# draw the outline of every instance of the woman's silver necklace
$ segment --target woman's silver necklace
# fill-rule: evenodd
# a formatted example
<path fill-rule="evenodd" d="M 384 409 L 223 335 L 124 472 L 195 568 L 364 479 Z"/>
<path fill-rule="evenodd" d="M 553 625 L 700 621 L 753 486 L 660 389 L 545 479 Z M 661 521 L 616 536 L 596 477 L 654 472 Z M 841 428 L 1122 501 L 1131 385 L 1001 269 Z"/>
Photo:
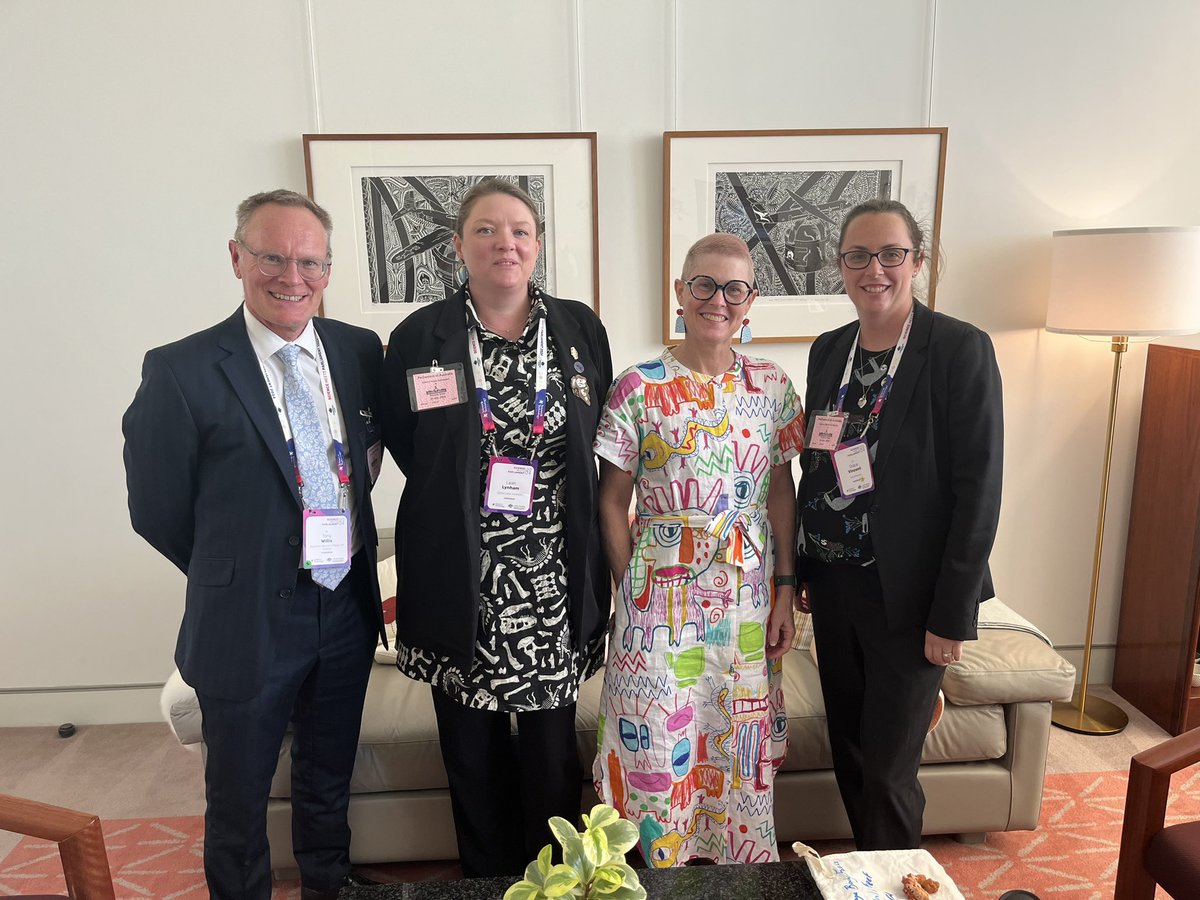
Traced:
<path fill-rule="evenodd" d="M 861 347 L 857 348 L 859 360 L 859 366 L 855 368 L 855 374 L 862 387 L 862 394 L 858 400 L 859 409 L 865 408 L 868 398 L 868 389 L 887 374 L 893 348 L 871 354 L 865 353 Z"/>

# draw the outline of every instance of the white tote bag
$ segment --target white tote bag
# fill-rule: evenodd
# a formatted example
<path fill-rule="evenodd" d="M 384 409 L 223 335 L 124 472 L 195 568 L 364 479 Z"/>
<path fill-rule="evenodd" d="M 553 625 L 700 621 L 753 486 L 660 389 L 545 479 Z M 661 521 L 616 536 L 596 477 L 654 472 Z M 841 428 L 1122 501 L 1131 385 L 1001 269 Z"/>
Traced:
<path fill-rule="evenodd" d="M 882 900 L 905 897 L 902 880 L 905 875 L 916 874 L 938 881 L 939 889 L 931 895 L 931 900 L 965 900 L 946 872 L 933 856 L 923 849 L 876 851 L 857 851 L 820 857 L 809 845 L 798 842 L 793 844 L 794 851 L 808 863 L 811 872 L 825 900 L 850 900 L 855 897 L 864 900 Z"/>

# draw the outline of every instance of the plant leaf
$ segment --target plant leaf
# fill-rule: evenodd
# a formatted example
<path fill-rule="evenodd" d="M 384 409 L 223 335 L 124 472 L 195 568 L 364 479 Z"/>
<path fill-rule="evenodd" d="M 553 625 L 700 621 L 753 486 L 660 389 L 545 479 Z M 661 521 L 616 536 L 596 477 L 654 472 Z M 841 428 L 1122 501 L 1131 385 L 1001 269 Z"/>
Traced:
<path fill-rule="evenodd" d="M 607 842 L 608 852 L 612 857 L 623 858 L 625 853 L 638 844 L 639 836 L 637 826 L 632 822 L 624 819 L 618 818 L 603 827 Z"/>
<path fill-rule="evenodd" d="M 589 862 L 594 866 L 601 866 L 609 860 L 609 848 L 607 836 L 603 828 L 589 827 L 582 836 L 583 851 Z"/>
<path fill-rule="evenodd" d="M 631 885 L 623 885 L 610 894 L 604 895 L 607 900 L 646 900 L 647 894 L 645 888 L 639 884 L 636 883 Z"/>
<path fill-rule="evenodd" d="M 503 900 L 541 900 L 545 896 L 541 891 L 538 885 L 527 880 L 523 880 L 509 887 L 503 896 Z"/>
<path fill-rule="evenodd" d="M 624 884 L 625 876 L 618 865 L 611 864 L 598 867 L 591 883 L 592 888 L 598 895 L 610 895 Z"/>
<path fill-rule="evenodd" d="M 581 883 L 578 873 L 569 864 L 560 864 L 553 867 L 547 875 L 543 889 L 546 898 L 556 898 L 570 896 L 572 891 Z"/>
<path fill-rule="evenodd" d="M 588 825 L 589 828 L 605 828 L 610 824 L 617 821 L 621 821 L 620 817 L 615 808 L 609 805 L 600 803 L 594 806 L 589 816 L 585 816 L 584 820 Z"/>
<path fill-rule="evenodd" d="M 535 865 L 540 877 L 536 880 L 539 884 L 543 883 L 545 875 L 549 872 L 552 866 L 552 845 L 547 843 L 539 853 L 535 862 L 530 865 Z M 529 878 L 528 873 L 525 877 Z"/>
<path fill-rule="evenodd" d="M 548 823 L 552 832 L 563 848 L 563 859 L 565 864 L 578 872 L 580 880 L 584 883 L 589 882 L 594 870 L 594 864 L 588 860 L 581 835 L 576 830 L 572 824 L 562 817 L 551 817 Z"/>

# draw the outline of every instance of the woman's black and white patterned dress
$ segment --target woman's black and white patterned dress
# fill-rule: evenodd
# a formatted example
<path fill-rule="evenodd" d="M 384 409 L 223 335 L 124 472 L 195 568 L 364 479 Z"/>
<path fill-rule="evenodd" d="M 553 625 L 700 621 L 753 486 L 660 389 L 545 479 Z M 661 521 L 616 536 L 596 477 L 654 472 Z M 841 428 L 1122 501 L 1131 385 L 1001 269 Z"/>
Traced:
<path fill-rule="evenodd" d="M 544 432 L 534 448 L 537 464 L 532 516 L 488 512 L 482 508 L 491 447 L 485 441 L 480 452 L 481 578 L 479 619 L 473 661 L 468 671 L 456 666 L 447 658 L 405 645 L 398 634 L 398 666 L 411 678 L 429 682 L 466 706 L 497 711 L 521 712 L 557 708 L 575 702 L 580 682 L 597 670 L 603 658 L 603 641 L 578 649 L 568 616 L 565 496 L 567 436 L 564 374 L 557 364 L 554 342 L 548 333 L 548 393 Z M 528 459 L 535 439 L 532 430 L 538 320 L 546 314 L 540 297 L 532 306 L 523 334 L 513 342 L 486 329 L 468 309 L 468 328 L 478 327 L 496 434 L 496 454 Z"/>

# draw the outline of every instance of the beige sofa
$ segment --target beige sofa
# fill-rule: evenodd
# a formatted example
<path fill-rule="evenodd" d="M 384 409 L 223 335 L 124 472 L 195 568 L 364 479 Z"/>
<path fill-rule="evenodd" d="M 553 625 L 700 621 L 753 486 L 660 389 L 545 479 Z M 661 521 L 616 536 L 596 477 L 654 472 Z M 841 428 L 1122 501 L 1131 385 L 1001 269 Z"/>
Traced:
<path fill-rule="evenodd" d="M 1035 829 L 1039 817 L 1050 722 L 1050 700 L 1069 699 L 1074 685 L 1074 667 L 1017 622 L 1015 628 L 981 628 L 979 641 L 968 643 L 962 660 L 949 668 L 944 685 L 947 702 L 944 717 L 927 739 L 920 777 L 927 799 L 923 833 L 959 835 L 980 840 L 985 832 Z M 368 685 L 359 750 L 351 788 L 352 860 L 356 863 L 457 858 L 450 803 L 429 688 L 402 675 L 381 650 Z M 778 842 L 847 837 L 850 831 L 833 776 L 816 664 L 808 651 L 794 648 L 785 659 L 785 699 L 789 720 L 789 753 L 775 781 Z M 289 739 L 283 745 L 267 808 L 272 869 L 290 873 L 295 864 L 291 851 Z M 184 743 L 200 742 L 199 714 L 193 694 L 176 677 L 164 690 L 164 711 Z M 602 674 L 584 684 L 578 706 L 578 746 L 588 774 L 595 749 L 598 703 Z M 595 800 L 590 785 L 584 785 L 585 809 Z"/>

